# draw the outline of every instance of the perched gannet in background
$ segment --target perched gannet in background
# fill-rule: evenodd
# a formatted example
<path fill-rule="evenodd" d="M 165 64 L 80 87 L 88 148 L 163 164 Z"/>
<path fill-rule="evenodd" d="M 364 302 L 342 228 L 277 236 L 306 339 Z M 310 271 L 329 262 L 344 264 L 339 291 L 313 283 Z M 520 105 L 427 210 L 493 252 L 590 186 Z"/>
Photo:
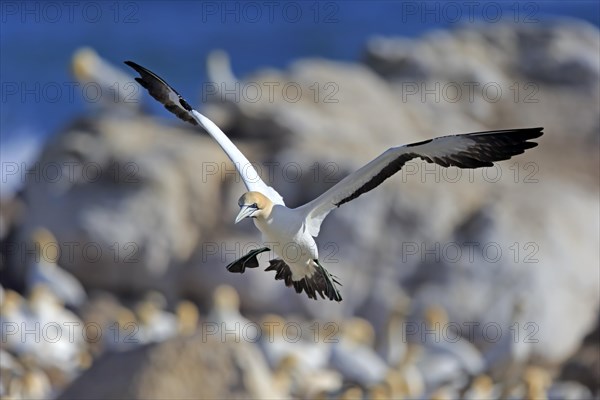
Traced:
<path fill-rule="evenodd" d="M 32 315 L 25 299 L 18 293 L 10 289 L 3 289 L 3 294 L 0 303 L 0 334 L 2 338 L 2 348 L 9 351 L 14 354 L 18 355 L 32 352 L 32 348 L 37 343 L 28 342 L 21 339 L 20 330 L 23 327 L 35 326 L 36 320 Z"/>
<path fill-rule="evenodd" d="M 215 139 L 234 164 L 248 190 L 239 200 L 240 211 L 236 219 L 236 223 L 245 218 L 253 218 L 256 226 L 262 233 L 265 242 L 277 244 L 278 249 L 273 250 L 282 259 L 271 260 L 267 271 L 276 270 L 275 280 L 284 280 L 286 286 L 293 286 L 298 294 L 304 290 L 310 298 L 317 299 L 316 294 L 340 302 L 342 298 L 336 286 L 339 282 L 319 263 L 317 246 L 313 238 L 318 236 L 321 224 L 330 211 L 373 189 L 400 170 L 408 160 L 417 158 L 446 167 L 474 168 L 492 166 L 495 161 L 506 160 L 538 144 L 529 140 L 542 136 L 542 128 L 515 129 L 446 136 L 388 149 L 378 157 L 344 179 L 316 199 L 300 207 L 292 209 L 286 207 L 282 198 L 274 189 L 263 182 L 249 161 L 214 123 L 194 109 L 179 94 L 157 75 L 134 62 L 126 61 L 127 65 L 136 70 L 141 76 L 135 79 L 157 100 L 180 119 L 203 128 Z M 253 251 L 227 266 L 230 272 L 244 273 L 245 268 L 258 268 L 257 254 L 272 250 L 265 247 Z M 281 253 L 277 250 L 288 248 L 291 244 L 295 249 L 293 257 Z"/>
<path fill-rule="evenodd" d="M 259 344 L 264 353 L 269 364 L 272 368 L 276 368 L 282 361 L 285 357 L 292 356 L 295 360 L 296 365 L 295 369 L 304 373 L 308 372 L 321 371 L 326 368 L 331 355 L 331 344 L 326 342 L 314 340 L 314 337 L 309 338 L 301 336 L 299 340 L 289 340 L 287 334 L 288 321 L 280 316 L 273 314 L 267 314 L 260 320 L 261 330 L 263 334 L 260 339 Z M 309 332 L 309 327 L 304 330 L 300 332 Z"/>
<path fill-rule="evenodd" d="M 60 248 L 58 242 L 52 233 L 44 228 L 37 228 L 32 234 L 31 239 L 35 246 L 36 254 L 36 260 L 29 266 L 26 283 L 28 292 L 30 292 L 38 285 L 42 284 L 47 286 L 53 293 L 57 297 L 68 306 L 75 308 L 79 308 L 87 299 L 87 295 L 81 283 L 71 274 L 56 264 L 57 259 L 58 261 Z"/>
<path fill-rule="evenodd" d="M 491 400 L 500 398 L 500 389 L 499 385 L 495 385 L 492 379 L 488 375 L 482 374 L 474 378 L 472 382 L 465 392 L 460 396 L 466 400 Z"/>
<path fill-rule="evenodd" d="M 86 350 L 86 346 L 83 322 L 77 315 L 65 308 L 60 298 L 47 286 L 41 284 L 34 287 L 27 299 L 31 323 L 27 329 L 34 329 L 38 326 L 45 327 L 52 325 L 58 326 L 62 328 L 71 326 L 71 334 L 66 334 L 58 329 L 59 334 L 55 337 L 44 337 L 40 340 L 30 341 L 30 354 L 36 359 L 37 365 L 46 368 L 57 366 L 65 376 L 74 377 L 81 368 L 82 356 Z"/>
<path fill-rule="evenodd" d="M 22 398 L 19 392 L 21 391 L 21 380 L 24 374 L 24 368 L 14 356 L 4 348 L 0 348 L 0 397 L 3 399 Z"/>
<path fill-rule="evenodd" d="M 232 340 L 237 342 L 241 340 L 247 340 L 247 338 L 258 338 L 261 334 L 259 326 L 246 318 L 240 313 L 240 298 L 235 288 L 228 285 L 220 285 L 213 291 L 213 305 L 211 310 L 206 317 L 205 322 L 216 324 L 216 329 L 213 333 L 221 340 L 226 341 Z"/>
<path fill-rule="evenodd" d="M 176 315 L 167 311 L 166 310 L 167 301 L 163 295 L 159 292 L 151 291 L 141 301 L 136 304 L 134 308 L 137 315 L 139 324 L 136 327 L 135 336 L 134 340 L 144 343 L 162 342 L 177 335 L 178 331 L 178 321 Z"/>
<path fill-rule="evenodd" d="M 485 364 L 482 356 L 475 346 L 466 339 L 459 336 L 448 327 L 452 326 L 445 309 L 437 304 L 426 308 L 424 317 L 426 324 L 422 332 L 431 332 L 431 336 L 426 335 L 419 340 L 421 352 L 413 364 L 422 372 L 427 390 L 434 390 L 450 382 L 459 382 L 465 384 L 470 376 L 480 375 L 484 370 Z"/>
<path fill-rule="evenodd" d="M 177 326 L 177 330 L 179 334 L 185 336 L 189 336 L 196 332 L 198 326 L 199 320 L 199 312 L 197 306 L 192 302 L 188 300 L 182 300 L 177 304 L 175 312 L 178 321 Z"/>
<path fill-rule="evenodd" d="M 21 380 L 22 387 L 21 392 L 21 398 L 39 399 L 52 398 L 52 385 L 49 376 L 40 368 L 36 366 L 34 361 L 30 359 L 27 359 L 28 362 L 24 362 L 25 370 Z M 26 365 L 31 364 L 33 365 Z"/>
<path fill-rule="evenodd" d="M 526 367 L 523 374 L 523 378 L 525 385 L 525 399 L 530 400 L 547 400 L 548 396 L 547 392 L 552 383 L 552 379 L 550 373 L 541 367 L 531 365 Z"/>
<path fill-rule="evenodd" d="M 137 112 L 139 108 L 141 95 L 139 89 L 132 81 L 132 77 L 102 57 L 93 49 L 89 47 L 83 47 L 76 50 L 72 57 L 71 64 L 71 72 L 81 85 L 93 85 L 98 92 L 100 101 L 88 101 L 87 103 L 96 108 L 110 108 L 113 113 L 118 109 L 113 106 L 119 105 L 118 113 Z"/>
<path fill-rule="evenodd" d="M 363 387 L 368 387 L 382 382 L 385 380 L 389 367 L 381 357 L 373 350 L 373 346 L 375 339 L 375 331 L 372 325 L 368 321 L 357 317 L 355 317 L 343 322 L 341 334 L 337 342 L 333 343 L 330 360 L 330 366 L 335 370 L 341 373 L 345 380 L 357 383 Z"/>

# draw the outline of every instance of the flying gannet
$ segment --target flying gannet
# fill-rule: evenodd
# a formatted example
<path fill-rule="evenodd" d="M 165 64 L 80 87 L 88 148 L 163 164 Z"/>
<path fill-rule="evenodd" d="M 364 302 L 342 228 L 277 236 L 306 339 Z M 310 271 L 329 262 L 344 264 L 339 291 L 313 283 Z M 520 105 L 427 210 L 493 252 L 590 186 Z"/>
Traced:
<path fill-rule="evenodd" d="M 293 245 L 299 254 L 292 257 L 273 251 L 282 258 L 271 260 L 265 271 L 276 271 L 275 280 L 284 280 L 286 286 L 293 286 L 298 294 L 304 290 L 309 298 L 317 299 L 316 294 L 340 302 L 342 298 L 336 286 L 342 284 L 319 263 L 317 246 L 313 238 L 318 236 L 321 224 L 330 211 L 373 189 L 396 173 L 410 160 L 417 158 L 446 167 L 475 168 L 492 166 L 495 161 L 506 160 L 538 144 L 529 140 L 541 137 L 543 128 L 510 129 L 445 136 L 391 148 L 355 172 L 346 177 L 313 201 L 294 209 L 287 208 L 278 192 L 261 180 L 254 167 L 222 131 L 209 119 L 197 111 L 159 76 L 132 61 L 124 62 L 141 75 L 134 79 L 168 110 L 184 121 L 201 127 L 213 137 L 231 160 L 239 173 L 248 191 L 240 197 L 238 204 L 240 208 L 235 224 L 246 218 L 253 218 L 256 227 L 262 232 L 264 243 L 276 243 L 279 249 Z M 226 266 L 230 272 L 243 273 L 246 268 L 255 268 L 259 266 L 257 255 L 272 249 L 264 247 L 253 251 Z"/>

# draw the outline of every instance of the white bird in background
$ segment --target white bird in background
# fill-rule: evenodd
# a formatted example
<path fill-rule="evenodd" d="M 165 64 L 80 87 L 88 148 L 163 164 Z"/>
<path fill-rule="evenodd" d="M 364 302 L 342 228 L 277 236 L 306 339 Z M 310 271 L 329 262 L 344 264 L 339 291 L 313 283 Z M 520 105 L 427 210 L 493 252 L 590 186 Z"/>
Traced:
<path fill-rule="evenodd" d="M 141 95 L 139 88 L 132 80 L 132 77 L 99 55 L 96 51 L 89 47 L 84 47 L 77 50 L 72 57 L 71 68 L 72 72 L 75 77 L 83 87 L 84 94 L 89 97 L 87 103 L 93 107 L 104 109 L 110 109 L 111 113 L 117 112 L 124 113 L 136 112 L 139 108 Z M 88 87 L 92 88 L 88 91 Z"/>
<path fill-rule="evenodd" d="M 87 299 L 87 295 L 81 283 L 71 274 L 62 268 L 56 263 L 59 258 L 60 250 L 59 244 L 57 240 L 51 232 L 44 228 L 37 228 L 33 233 L 31 238 L 36 250 L 36 260 L 29 266 L 26 283 L 28 292 L 30 292 L 37 286 L 41 284 L 46 285 L 51 292 L 68 306 L 76 308 L 80 307 Z"/>
<path fill-rule="evenodd" d="M 253 218 L 256 226 L 262 233 L 264 242 L 276 244 L 272 250 L 282 258 L 271 260 L 265 271 L 276 271 L 275 279 L 284 281 L 287 286 L 293 286 L 298 294 L 304 290 L 310 298 L 317 299 L 317 293 L 323 298 L 338 301 L 343 300 L 335 284 L 341 284 L 319 262 L 317 246 L 313 238 L 318 236 L 321 224 L 330 211 L 373 189 L 400 170 L 408 160 L 417 158 L 446 167 L 475 168 L 492 166 L 495 161 L 506 160 L 531 148 L 536 147 L 538 143 L 527 141 L 541 136 L 543 128 L 514 129 L 445 136 L 416 143 L 391 148 L 355 172 L 346 177 L 329 190 L 311 202 L 294 209 L 286 207 L 282 198 L 274 189 L 263 182 L 256 171 L 247 159 L 220 129 L 209 119 L 192 108 L 179 94 L 157 75 L 133 62 L 124 62 L 141 74 L 137 80 L 151 95 L 179 118 L 194 125 L 199 125 L 213 137 L 235 165 L 248 191 L 239 200 L 240 211 L 234 223 L 246 218 Z M 231 272 L 243 273 L 245 269 L 258 267 L 257 255 L 272 249 L 266 247 L 252 251 L 226 267 Z M 281 251 L 292 247 L 294 251 Z"/>
<path fill-rule="evenodd" d="M 385 362 L 373 349 L 373 344 L 375 340 L 375 332 L 373 327 L 368 321 L 355 317 L 344 322 L 339 339 L 333 344 L 330 359 L 330 364 L 333 369 L 340 372 L 346 381 L 357 383 L 363 387 L 369 387 L 384 381 L 389 368 Z"/>

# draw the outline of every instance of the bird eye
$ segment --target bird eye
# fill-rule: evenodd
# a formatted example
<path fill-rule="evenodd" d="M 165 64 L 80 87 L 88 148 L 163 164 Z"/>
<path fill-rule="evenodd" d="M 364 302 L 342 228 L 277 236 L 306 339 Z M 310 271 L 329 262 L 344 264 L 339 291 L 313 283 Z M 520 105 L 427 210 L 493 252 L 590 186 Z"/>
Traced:
<path fill-rule="evenodd" d="M 258 207 L 257 203 L 255 203 L 251 205 L 251 207 L 259 209 L 258 208 Z"/>

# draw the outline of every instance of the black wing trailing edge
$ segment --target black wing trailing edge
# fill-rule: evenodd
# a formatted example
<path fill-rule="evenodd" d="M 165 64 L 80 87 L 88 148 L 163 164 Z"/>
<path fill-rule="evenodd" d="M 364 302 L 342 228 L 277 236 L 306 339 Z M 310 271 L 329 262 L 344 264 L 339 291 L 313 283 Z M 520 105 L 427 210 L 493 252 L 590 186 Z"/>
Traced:
<path fill-rule="evenodd" d="M 409 161 L 415 158 L 420 158 L 429 163 L 434 163 L 444 167 L 454 166 L 469 169 L 493 166 L 493 162 L 507 160 L 516 155 L 524 153 L 528 149 L 536 147 L 538 143 L 528 141 L 543 136 L 543 127 L 516 129 L 480 132 L 440 137 L 406 145 L 405 149 L 415 149 L 401 154 L 382 169 L 367 182 L 348 196 L 334 204 L 338 207 L 354 199 L 376 187 L 399 171 Z M 444 154 L 432 155 L 426 154 L 426 150 L 429 145 L 434 145 L 439 140 L 447 140 L 453 138 L 460 140 L 467 139 L 471 141 L 465 150 L 454 152 L 450 149 Z"/>
<path fill-rule="evenodd" d="M 362 186 L 355 191 L 353 193 L 334 204 L 338 207 L 345 203 L 349 202 L 366 193 L 372 190 L 378 186 L 384 181 L 392 176 L 397 172 L 409 161 L 414 158 L 419 157 L 419 155 L 415 153 L 404 153 L 387 165 L 378 173 L 374 176 Z"/>
<path fill-rule="evenodd" d="M 331 275 L 316 259 L 317 269 L 311 277 L 306 277 L 298 281 L 292 280 L 292 273 L 289 266 L 281 259 L 270 260 L 270 265 L 264 271 L 276 271 L 275 280 L 284 280 L 285 285 L 289 287 L 293 286 L 296 292 L 300 293 L 304 290 L 308 297 L 317 300 L 317 292 L 323 300 L 325 296 L 330 300 L 341 302 L 342 298 L 338 290 L 335 285 L 341 285 L 335 276 Z"/>
<path fill-rule="evenodd" d="M 174 114 L 179 118 L 194 125 L 198 125 L 198 123 L 191 114 L 192 108 L 187 102 L 176 90 L 171 87 L 160 77 L 151 71 L 131 61 L 125 61 L 125 64 L 132 68 L 140 74 L 140 77 L 136 77 L 135 80 L 148 91 L 151 96 L 164 105 L 166 109 Z"/>

